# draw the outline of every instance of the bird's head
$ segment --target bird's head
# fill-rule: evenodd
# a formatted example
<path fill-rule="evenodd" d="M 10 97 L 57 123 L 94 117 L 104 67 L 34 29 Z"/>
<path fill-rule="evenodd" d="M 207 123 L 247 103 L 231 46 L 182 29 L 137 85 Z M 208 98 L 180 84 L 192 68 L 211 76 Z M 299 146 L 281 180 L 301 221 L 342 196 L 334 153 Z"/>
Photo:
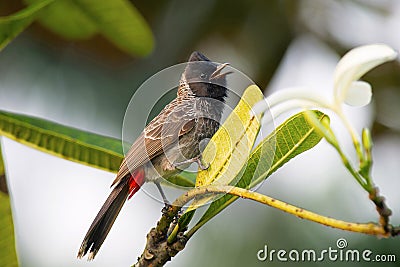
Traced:
<path fill-rule="evenodd" d="M 205 56 L 201 53 L 196 51 L 191 54 L 187 67 L 186 67 L 183 75 L 189 85 L 190 89 L 195 96 L 202 97 L 208 97 L 223 101 L 227 95 L 226 80 L 226 75 L 232 73 L 231 71 L 225 72 L 223 74 L 222 70 L 230 64 L 226 63 L 220 64 L 212 62 Z"/>

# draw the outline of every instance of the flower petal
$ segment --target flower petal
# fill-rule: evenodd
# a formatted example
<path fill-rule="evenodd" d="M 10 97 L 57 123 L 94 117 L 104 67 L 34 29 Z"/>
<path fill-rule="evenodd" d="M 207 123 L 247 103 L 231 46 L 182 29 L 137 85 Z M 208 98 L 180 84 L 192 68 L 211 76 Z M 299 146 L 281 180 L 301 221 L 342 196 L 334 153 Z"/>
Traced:
<path fill-rule="evenodd" d="M 346 104 L 353 106 L 361 107 L 366 105 L 370 103 L 372 96 L 372 89 L 370 84 L 366 82 L 362 81 L 355 81 L 357 82 L 352 82 L 350 87 L 348 89 L 344 100 Z"/>
<path fill-rule="evenodd" d="M 273 112 L 274 115 L 278 116 L 286 111 L 296 108 L 316 107 L 325 108 L 332 108 L 332 104 L 322 95 L 316 91 L 306 87 L 292 87 L 277 91 L 263 100 L 255 104 L 250 112 L 254 115 L 273 109 L 280 112 Z M 280 108 L 275 108 L 278 106 Z"/>
<path fill-rule="evenodd" d="M 385 62 L 393 60 L 397 57 L 397 52 L 390 47 L 384 44 L 373 44 L 358 47 L 349 51 L 339 62 L 334 73 L 334 86 L 336 102 L 342 103 L 346 97 L 348 90 L 352 82 L 357 80 L 366 73 L 375 67 Z"/>
<path fill-rule="evenodd" d="M 294 100 L 289 100 L 282 103 L 278 105 L 276 105 L 270 109 L 270 112 L 265 113 L 263 117 L 261 125 L 262 124 L 263 125 L 267 124 L 275 119 L 276 119 L 281 115 L 289 111 L 291 111 L 297 109 L 307 110 L 308 109 L 315 108 L 319 109 L 320 108 L 326 108 L 323 106 L 321 106 L 311 101 L 296 99 L 292 99 Z"/>

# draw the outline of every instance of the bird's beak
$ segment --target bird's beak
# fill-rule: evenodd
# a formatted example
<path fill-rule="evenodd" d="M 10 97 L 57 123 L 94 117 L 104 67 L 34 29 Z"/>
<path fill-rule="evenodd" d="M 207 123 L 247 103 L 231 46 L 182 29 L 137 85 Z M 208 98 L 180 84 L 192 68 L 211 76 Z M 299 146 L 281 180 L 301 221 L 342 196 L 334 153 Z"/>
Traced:
<path fill-rule="evenodd" d="M 228 63 L 222 63 L 224 64 L 220 64 L 215 71 L 211 74 L 210 79 L 211 80 L 217 79 L 225 76 L 229 74 L 233 73 L 233 71 L 227 71 L 229 72 L 221 73 L 221 72 L 226 66 L 231 65 Z"/>

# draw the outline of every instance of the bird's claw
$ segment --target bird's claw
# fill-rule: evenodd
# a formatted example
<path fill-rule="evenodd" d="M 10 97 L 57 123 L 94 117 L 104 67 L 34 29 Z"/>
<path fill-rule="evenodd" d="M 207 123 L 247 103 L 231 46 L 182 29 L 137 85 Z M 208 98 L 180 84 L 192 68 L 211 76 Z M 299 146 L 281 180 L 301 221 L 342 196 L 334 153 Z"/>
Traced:
<path fill-rule="evenodd" d="M 167 203 L 165 203 L 165 204 L 161 211 L 163 215 L 166 215 L 172 206 L 171 204 Z"/>
<path fill-rule="evenodd" d="M 180 162 L 176 162 L 172 163 L 172 166 L 176 168 L 177 168 L 183 165 L 190 163 L 196 162 L 201 170 L 205 170 L 209 168 L 210 164 L 204 164 L 202 160 L 202 156 L 200 155 L 199 156 Z"/>
<path fill-rule="evenodd" d="M 199 168 L 202 170 L 207 170 L 210 166 L 209 162 L 208 164 L 204 164 L 202 160 L 202 157 L 200 156 L 198 156 L 196 160 L 197 163 Z"/>

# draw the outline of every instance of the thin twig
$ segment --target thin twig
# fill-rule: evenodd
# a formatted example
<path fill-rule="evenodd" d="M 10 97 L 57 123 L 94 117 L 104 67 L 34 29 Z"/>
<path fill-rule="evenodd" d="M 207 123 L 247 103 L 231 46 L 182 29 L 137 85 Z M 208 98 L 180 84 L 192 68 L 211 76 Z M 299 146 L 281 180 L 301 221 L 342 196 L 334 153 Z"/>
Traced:
<path fill-rule="evenodd" d="M 281 210 L 301 218 L 319 223 L 324 225 L 343 230 L 386 237 L 390 236 L 391 234 L 387 232 L 379 225 L 372 223 L 353 223 L 335 219 L 320 215 L 310 211 L 295 206 L 276 199 L 256 192 L 249 191 L 249 190 L 232 186 L 209 186 L 192 189 L 177 199 L 173 204 L 174 205 L 182 206 L 198 195 L 224 193 L 234 195 L 239 197 L 253 200 L 267 205 Z"/>
<path fill-rule="evenodd" d="M 390 232 L 392 231 L 392 227 L 389 223 L 389 218 L 392 214 L 392 210 L 388 208 L 385 202 L 385 198 L 381 196 L 380 197 L 379 191 L 377 187 L 372 187 L 372 190 L 370 190 L 369 195 L 370 200 L 375 204 L 376 208 L 377 211 L 380 217 L 379 220 L 381 226 L 386 232 Z"/>

